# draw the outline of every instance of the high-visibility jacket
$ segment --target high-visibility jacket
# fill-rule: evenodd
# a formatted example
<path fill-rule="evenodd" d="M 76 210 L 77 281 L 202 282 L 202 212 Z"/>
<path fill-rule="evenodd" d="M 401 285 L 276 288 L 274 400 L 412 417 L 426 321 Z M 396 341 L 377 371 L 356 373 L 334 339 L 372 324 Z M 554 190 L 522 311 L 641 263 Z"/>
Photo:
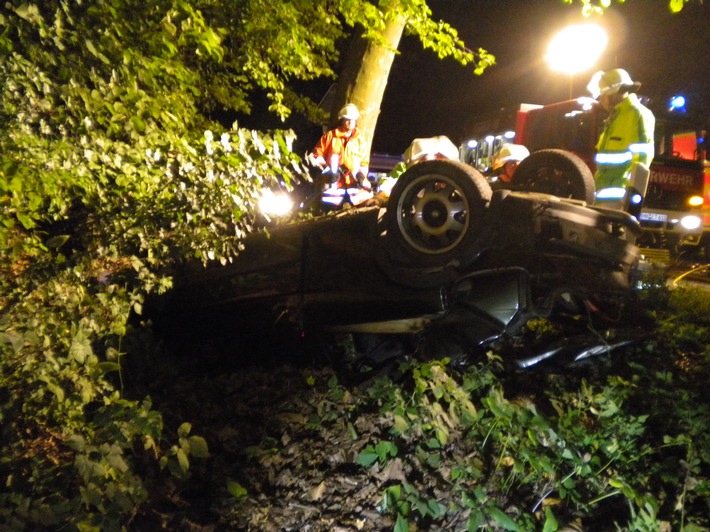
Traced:
<path fill-rule="evenodd" d="M 357 127 L 352 130 L 349 136 L 345 130 L 338 128 L 332 129 L 328 131 L 320 138 L 313 151 L 315 157 L 323 157 L 327 164 L 331 164 L 333 154 L 338 156 L 338 165 L 346 167 L 355 176 L 359 172 L 363 172 L 366 176 L 368 169 L 368 159 L 364 144 L 360 135 Z"/>
<path fill-rule="evenodd" d="M 626 187 L 633 171 L 638 164 L 643 164 L 648 168 L 654 156 L 654 140 L 655 118 L 652 112 L 641 103 L 636 94 L 631 93 L 613 108 L 597 144 L 595 183 L 597 190 L 610 187 Z"/>

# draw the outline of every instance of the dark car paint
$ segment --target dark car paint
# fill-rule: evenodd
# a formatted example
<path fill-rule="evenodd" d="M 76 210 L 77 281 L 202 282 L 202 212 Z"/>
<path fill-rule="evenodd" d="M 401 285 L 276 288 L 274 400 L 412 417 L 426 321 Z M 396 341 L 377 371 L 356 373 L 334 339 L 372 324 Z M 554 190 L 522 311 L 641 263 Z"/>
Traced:
<path fill-rule="evenodd" d="M 397 334 L 430 331 L 433 337 L 445 335 L 458 337 L 461 350 L 468 351 L 517 332 L 531 318 L 551 315 L 562 298 L 580 301 L 592 296 L 622 297 L 630 292 L 630 277 L 639 255 L 634 243 L 638 224 L 625 213 L 587 207 L 581 202 L 540 194 L 497 191 L 492 198 L 470 263 L 442 265 L 436 275 L 447 269 L 451 280 L 434 286 L 413 286 L 400 267 L 393 268 L 387 258 L 388 238 L 380 223 L 383 211 L 375 207 L 349 210 L 294 224 L 277 227 L 247 237 L 244 250 L 230 265 L 192 266 L 176 276 L 175 288 L 162 304 L 164 314 L 191 316 L 213 316 L 236 325 L 254 318 L 267 327 L 277 323 L 288 323 L 298 330 L 318 329 L 359 334 Z M 520 366 L 533 365 L 538 359 L 533 356 Z M 421 280 L 421 267 L 412 265 Z"/>

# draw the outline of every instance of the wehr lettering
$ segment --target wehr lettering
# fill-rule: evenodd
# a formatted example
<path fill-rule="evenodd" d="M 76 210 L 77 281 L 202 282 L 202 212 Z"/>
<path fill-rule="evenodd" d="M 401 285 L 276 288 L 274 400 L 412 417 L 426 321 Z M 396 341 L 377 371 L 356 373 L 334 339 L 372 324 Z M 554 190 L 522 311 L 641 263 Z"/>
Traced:
<path fill-rule="evenodd" d="M 655 184 L 662 185 L 666 188 L 670 188 L 679 190 L 692 189 L 695 185 L 695 180 L 693 174 L 685 173 L 674 171 L 665 171 L 651 170 L 650 182 Z"/>

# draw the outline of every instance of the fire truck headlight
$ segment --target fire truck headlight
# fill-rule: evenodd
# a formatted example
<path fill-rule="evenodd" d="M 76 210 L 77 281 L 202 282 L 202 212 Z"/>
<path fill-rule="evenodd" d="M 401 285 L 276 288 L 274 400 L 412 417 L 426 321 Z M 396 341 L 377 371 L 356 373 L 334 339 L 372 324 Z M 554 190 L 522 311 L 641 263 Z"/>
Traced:
<path fill-rule="evenodd" d="M 695 195 L 696 196 L 691 196 L 688 200 L 688 204 L 692 207 L 698 207 L 702 205 L 703 205 L 704 201 L 703 197 Z"/>
<path fill-rule="evenodd" d="M 630 203 L 634 205 L 636 205 L 640 204 L 643 198 L 642 197 L 640 194 L 633 194 L 630 199 Z"/>
<path fill-rule="evenodd" d="M 690 216 L 685 216 L 680 220 L 680 224 L 684 229 L 689 230 L 695 230 L 701 227 L 701 220 L 699 216 L 688 215 Z"/>

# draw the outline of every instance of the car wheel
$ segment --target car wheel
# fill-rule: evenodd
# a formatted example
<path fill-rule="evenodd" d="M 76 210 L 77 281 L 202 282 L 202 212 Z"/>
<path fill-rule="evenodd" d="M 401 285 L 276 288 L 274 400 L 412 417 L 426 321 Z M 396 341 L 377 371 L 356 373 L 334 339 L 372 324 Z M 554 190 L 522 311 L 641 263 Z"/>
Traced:
<path fill-rule="evenodd" d="M 595 192 L 594 178 L 589 168 L 581 158 L 571 152 L 555 149 L 547 149 L 534 152 L 520 163 L 515 172 L 512 179 L 512 185 L 514 190 L 549 194 L 564 198 L 582 200 L 590 204 L 594 204 Z"/>
<path fill-rule="evenodd" d="M 383 220 L 386 233 L 383 252 L 391 272 L 396 269 L 392 275 L 397 280 L 416 286 L 436 285 L 449 279 L 454 271 L 468 263 L 475 254 L 475 241 L 479 237 L 486 208 L 492 194 L 490 187 L 481 174 L 470 166 L 454 160 L 434 160 L 417 163 L 400 176 L 392 190 Z"/>

